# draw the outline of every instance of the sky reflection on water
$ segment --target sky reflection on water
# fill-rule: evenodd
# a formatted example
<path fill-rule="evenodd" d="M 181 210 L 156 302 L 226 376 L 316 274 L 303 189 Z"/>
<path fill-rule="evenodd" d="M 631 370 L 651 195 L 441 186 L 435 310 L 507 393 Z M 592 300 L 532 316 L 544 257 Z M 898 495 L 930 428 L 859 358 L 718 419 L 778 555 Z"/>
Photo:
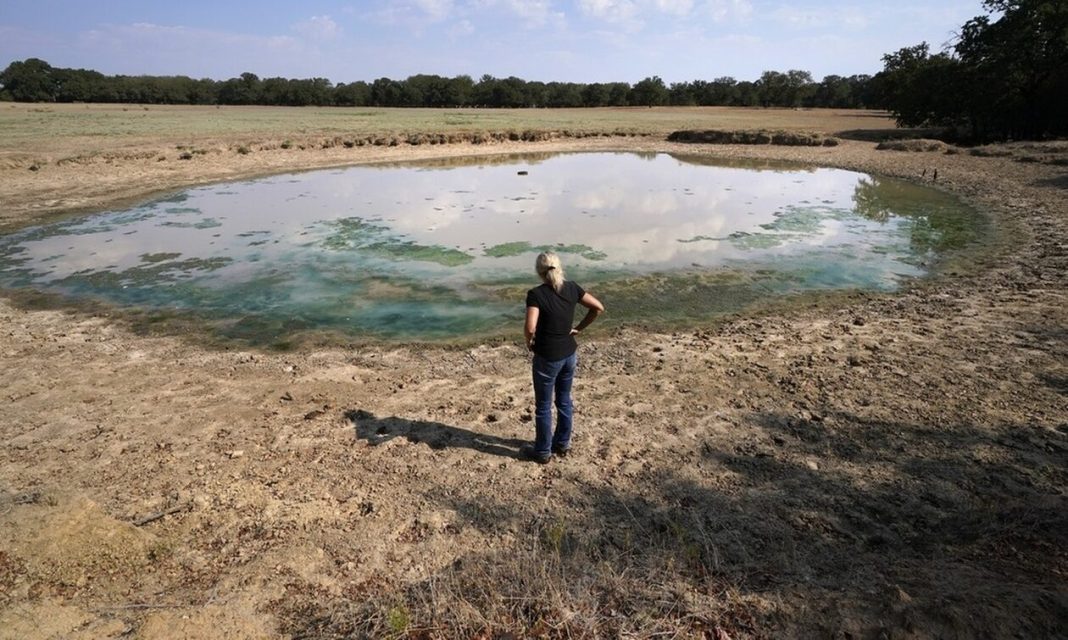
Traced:
<path fill-rule="evenodd" d="M 835 169 L 719 164 L 662 154 L 578 153 L 325 170 L 193 189 L 131 209 L 26 229 L 0 239 L 0 286 L 57 292 L 74 300 L 92 298 L 124 306 L 196 312 L 213 321 L 213 331 L 259 343 L 274 341 L 303 330 L 335 330 L 347 335 L 431 339 L 496 331 L 522 314 L 522 291 L 535 283 L 531 266 L 539 249 L 557 247 L 571 276 L 605 297 L 616 318 L 652 322 L 693 322 L 714 313 L 734 310 L 761 297 L 811 289 L 851 287 L 892 289 L 905 277 L 921 276 L 937 253 L 962 246 L 976 237 L 975 216 L 949 195 L 903 182 Z"/>

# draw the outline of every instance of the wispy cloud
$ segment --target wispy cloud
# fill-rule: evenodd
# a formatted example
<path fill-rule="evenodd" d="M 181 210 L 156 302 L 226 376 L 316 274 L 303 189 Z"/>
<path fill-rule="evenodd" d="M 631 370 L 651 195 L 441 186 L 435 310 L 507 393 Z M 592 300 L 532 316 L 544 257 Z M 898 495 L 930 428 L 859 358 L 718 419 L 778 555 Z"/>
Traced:
<path fill-rule="evenodd" d="M 163 25 L 145 22 L 122 25 L 105 25 L 79 33 L 71 47 L 83 58 L 101 61 L 102 71 L 113 73 L 138 74 L 175 74 L 199 76 L 228 77 L 247 70 L 288 69 L 287 73 L 299 74 L 307 72 L 297 66 L 298 62 L 313 62 L 308 54 L 308 47 L 297 37 L 286 35 L 266 36 L 200 29 L 177 25 Z"/>
<path fill-rule="evenodd" d="M 199 47 L 226 47 L 245 46 L 274 49 L 294 49 L 299 47 L 299 42 L 291 36 L 262 36 L 200 29 L 182 26 L 161 25 L 150 23 L 135 23 L 124 25 L 109 25 L 83 32 L 79 38 L 83 44 L 130 48 L 138 48 L 150 43 L 151 47 L 167 48 L 180 47 L 184 49 Z"/>
<path fill-rule="evenodd" d="M 633 30 L 641 28 L 655 20 L 692 20 L 711 21 L 716 23 L 747 18 L 754 11 L 749 0 L 576 0 L 576 6 L 580 13 L 591 18 Z"/>
<path fill-rule="evenodd" d="M 707 0 L 700 5 L 700 12 L 709 17 L 715 22 L 737 21 L 747 19 L 753 12 L 752 4 L 747 0 Z"/>
<path fill-rule="evenodd" d="M 451 38 L 456 39 L 463 38 L 469 36 L 475 32 L 475 27 L 469 20 L 463 19 L 458 21 L 449 27 L 448 33 Z"/>
<path fill-rule="evenodd" d="M 306 20 L 301 21 L 293 25 L 294 31 L 309 39 L 316 40 L 331 40 L 335 38 L 340 34 L 341 30 L 338 24 L 328 16 L 325 15 L 321 16 L 313 16 Z"/>
<path fill-rule="evenodd" d="M 640 8 L 636 0 L 578 0 L 577 5 L 580 11 L 586 15 L 612 22 L 627 22 L 636 18 Z"/>
<path fill-rule="evenodd" d="M 433 20 L 438 21 L 446 19 L 452 15 L 454 8 L 454 4 L 453 0 L 414 0 L 414 6 L 420 10 Z"/>
<path fill-rule="evenodd" d="M 499 8 L 520 19 L 525 27 L 540 27 L 550 23 L 559 27 L 565 22 L 564 13 L 559 11 L 554 11 L 550 0 L 472 0 L 467 7 L 470 13 L 479 13 L 488 9 Z"/>

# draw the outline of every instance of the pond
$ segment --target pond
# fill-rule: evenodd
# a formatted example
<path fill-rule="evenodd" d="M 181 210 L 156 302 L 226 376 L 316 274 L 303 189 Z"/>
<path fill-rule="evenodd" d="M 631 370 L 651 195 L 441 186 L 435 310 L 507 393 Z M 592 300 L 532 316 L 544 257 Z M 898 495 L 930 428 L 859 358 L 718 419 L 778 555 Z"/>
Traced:
<path fill-rule="evenodd" d="M 842 170 L 763 163 L 733 163 L 665 154 L 570 153 L 510 156 L 324 170 L 195 188 L 135 207 L 26 228 L 0 238 L 0 289 L 48 293 L 68 304 L 100 302 L 152 318 L 186 318 L 215 336 L 260 345 L 284 343 L 304 333 L 349 340 L 439 340 L 518 331 L 525 290 L 537 283 L 532 267 L 537 252 L 550 248 L 561 254 L 567 274 L 607 303 L 611 320 L 665 327 L 691 325 L 769 298 L 816 290 L 847 289 L 893 290 L 909 279 L 926 275 L 938 257 L 976 241 L 982 231 L 976 213 L 946 193 L 898 180 Z"/>

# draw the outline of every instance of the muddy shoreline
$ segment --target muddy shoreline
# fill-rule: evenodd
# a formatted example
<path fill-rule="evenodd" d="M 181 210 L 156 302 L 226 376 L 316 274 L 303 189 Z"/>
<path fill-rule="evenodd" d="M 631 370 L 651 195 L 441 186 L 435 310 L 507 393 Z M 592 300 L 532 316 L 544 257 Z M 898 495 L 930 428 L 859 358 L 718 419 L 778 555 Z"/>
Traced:
<path fill-rule="evenodd" d="M 65 212 L 107 207 L 195 184 L 363 162 L 502 153 L 583 150 L 653 151 L 802 162 L 917 180 L 937 167 L 937 183 L 990 215 L 996 242 L 899 294 L 840 294 L 665 334 L 611 326 L 610 308 L 599 334 L 581 344 L 575 453 L 543 467 L 516 460 L 514 445 L 531 437 L 528 361 L 518 341 L 445 348 L 426 346 L 305 348 L 288 354 L 205 348 L 178 337 L 138 335 L 105 316 L 1 305 L 0 528 L 0 625 L 15 637 L 330 637 L 322 615 L 403 586 L 407 593 L 525 553 L 544 531 L 570 531 L 591 550 L 642 535 L 652 536 L 644 551 L 602 556 L 591 581 L 640 575 L 651 597 L 676 603 L 650 618 L 696 635 L 717 627 L 733 637 L 836 637 L 1058 636 L 1068 624 L 1068 246 L 1068 178 L 1065 167 L 1001 157 L 877 151 L 874 143 L 850 141 L 828 148 L 673 144 L 647 136 L 478 145 L 339 148 L 230 153 L 226 139 L 193 160 L 155 160 L 163 144 L 108 161 L 0 168 L 0 225 L 21 225 Z M 679 559 L 698 558 L 699 570 Z"/>

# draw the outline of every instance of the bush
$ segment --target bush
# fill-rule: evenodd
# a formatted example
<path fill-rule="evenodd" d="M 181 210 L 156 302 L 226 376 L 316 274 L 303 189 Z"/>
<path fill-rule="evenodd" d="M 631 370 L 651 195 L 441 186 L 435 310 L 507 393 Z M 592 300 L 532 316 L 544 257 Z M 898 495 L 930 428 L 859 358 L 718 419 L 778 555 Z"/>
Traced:
<path fill-rule="evenodd" d="M 891 140 L 880 142 L 876 147 L 877 150 L 888 150 L 914 152 L 944 152 L 949 147 L 943 142 L 938 140 L 922 139 L 896 140 Z"/>
<path fill-rule="evenodd" d="M 668 141 L 690 143 L 759 145 L 768 144 L 786 146 L 837 146 L 838 139 L 817 133 L 805 132 L 750 130 L 684 130 L 671 133 L 668 137 Z"/>

